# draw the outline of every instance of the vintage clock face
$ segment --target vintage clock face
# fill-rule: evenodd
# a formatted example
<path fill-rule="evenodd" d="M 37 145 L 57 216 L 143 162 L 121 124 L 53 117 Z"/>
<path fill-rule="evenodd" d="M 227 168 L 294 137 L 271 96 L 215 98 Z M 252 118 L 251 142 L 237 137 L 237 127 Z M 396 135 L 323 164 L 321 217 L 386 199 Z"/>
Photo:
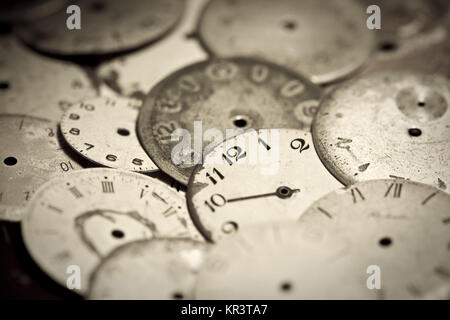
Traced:
<path fill-rule="evenodd" d="M 199 32 L 201 40 L 207 50 L 220 57 L 241 56 L 248 56 L 257 57 L 283 65 L 294 71 L 304 74 L 315 83 L 324 83 L 331 82 L 353 73 L 363 65 L 370 57 L 375 45 L 374 33 L 365 27 L 367 18 L 364 7 L 353 1 L 340 1 L 308 0 L 304 1 L 288 0 L 277 1 L 265 0 L 242 0 L 238 1 L 220 0 L 213 0 L 206 8 L 200 21 Z"/>
<path fill-rule="evenodd" d="M 193 291 L 195 286 L 198 271 L 209 247 L 206 243 L 185 239 L 156 238 L 149 240 L 143 240 L 130 243 L 118 248 L 105 258 L 92 275 L 89 293 L 89 299 L 132 299 L 136 300 L 185 299 L 193 299 L 194 295 Z"/>
<path fill-rule="evenodd" d="M 138 118 L 138 134 L 144 148 L 158 167 L 181 183 L 186 184 L 194 166 L 201 158 L 202 148 L 222 142 L 226 135 L 226 130 L 270 128 L 302 128 L 308 132 L 321 95 L 321 90 L 307 80 L 281 67 L 257 60 L 244 58 L 234 58 L 221 60 L 210 60 L 191 65 L 167 77 L 151 90 L 147 96 Z M 180 137 L 174 136 L 181 131 L 185 143 L 192 143 L 192 150 L 181 163 L 176 164 L 172 158 L 173 148 L 179 143 Z"/>
<path fill-rule="evenodd" d="M 88 288 L 89 276 L 101 259 L 118 246 L 134 240 L 165 236 L 170 237 L 191 237 L 195 239 L 202 239 L 189 219 L 184 198 L 174 190 L 157 180 L 135 173 L 104 168 L 82 170 L 59 179 L 51 180 L 39 189 L 30 204 L 22 224 L 22 229 L 25 245 L 34 259 L 45 272 L 60 284 L 65 285 L 67 278 L 66 269 L 71 265 L 79 266 L 81 271 L 81 288 L 78 292 L 84 295 Z"/>
<path fill-rule="evenodd" d="M 72 148 L 91 161 L 104 166 L 121 169 L 140 172 L 149 172 L 159 170 L 142 148 L 137 137 L 136 130 L 136 121 L 142 102 L 138 100 L 132 99 L 105 97 L 85 100 L 75 104 L 66 111 L 61 120 L 61 130 L 64 137 Z"/>
<path fill-rule="evenodd" d="M 96 0 L 82 0 L 77 2 L 81 14 L 79 30 L 72 30 L 67 27 L 67 21 L 69 16 L 66 12 L 66 7 L 55 14 L 18 27 L 17 32 L 25 42 L 41 51 L 53 54 L 74 56 L 79 55 L 99 55 L 124 51 L 138 48 L 158 39 L 163 36 L 175 26 L 183 12 L 184 0 L 159 0 L 151 1 L 131 0 L 126 2 L 119 0 L 100 1 Z"/>
<path fill-rule="evenodd" d="M 81 169 L 81 162 L 70 153 L 70 148 L 58 136 L 57 124 L 51 121 L 37 118 L 18 115 L 0 115 L 0 157 L 1 161 L 0 168 L 0 220 L 21 221 L 26 205 L 38 188 L 50 178 L 67 175 L 70 171 Z"/>
<path fill-rule="evenodd" d="M 316 154 L 310 133 L 299 130 L 275 129 L 252 131 L 227 140 L 212 150 L 204 159 L 204 163 L 195 169 L 188 185 L 188 203 L 191 217 L 204 236 L 211 241 L 216 241 L 243 229 L 249 225 L 280 220 L 296 220 L 310 204 L 329 192 L 342 186 L 325 168 Z"/>
<path fill-rule="evenodd" d="M 328 169 L 344 184 L 349 184 L 363 180 L 399 177 L 430 184 L 447 191 L 450 181 L 450 151 L 449 147 L 450 137 L 450 82 L 445 78 L 438 75 L 424 75 L 407 71 L 375 73 L 352 81 L 335 90 L 322 101 L 313 125 L 313 136 L 317 152 Z"/>
<path fill-rule="evenodd" d="M 198 299 L 426 299 L 448 299 L 450 284 L 448 280 L 450 269 L 449 249 L 450 239 L 450 196 L 434 187 L 402 180 L 373 180 L 358 183 L 351 187 L 333 192 L 314 203 L 300 218 L 297 224 L 287 223 L 274 223 L 250 227 L 244 231 L 217 244 L 208 255 L 200 271 L 196 293 Z M 377 289 L 377 275 L 380 285 Z"/>

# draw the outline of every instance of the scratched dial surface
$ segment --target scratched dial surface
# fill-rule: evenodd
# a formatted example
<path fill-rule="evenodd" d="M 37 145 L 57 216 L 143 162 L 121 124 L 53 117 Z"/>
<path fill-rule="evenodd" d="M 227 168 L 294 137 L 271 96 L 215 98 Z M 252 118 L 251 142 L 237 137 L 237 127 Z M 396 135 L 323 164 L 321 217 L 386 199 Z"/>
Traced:
<path fill-rule="evenodd" d="M 159 170 L 140 145 L 136 132 L 136 121 L 142 102 L 138 100 L 132 99 L 105 97 L 100 97 L 82 101 L 74 104 L 66 111 L 61 120 L 61 131 L 68 144 L 82 155 L 91 161 L 109 167 L 140 172 L 149 172 Z"/>
<path fill-rule="evenodd" d="M 190 178 L 187 197 L 190 214 L 197 227 L 208 240 L 217 241 L 253 224 L 282 220 L 296 220 L 308 206 L 325 194 L 343 186 L 324 167 L 316 153 L 310 133 L 298 130 L 276 129 L 249 132 L 228 140 L 214 148 L 204 159 L 204 164 L 197 167 Z"/>
<path fill-rule="evenodd" d="M 205 243 L 186 239 L 155 238 L 150 240 L 142 240 L 123 245 L 109 254 L 95 270 L 91 278 L 89 294 L 89 299 L 102 300 L 106 299 L 121 300 L 127 299 L 138 300 L 193 299 L 195 283 L 198 271 L 203 261 L 209 245 Z"/>
<path fill-rule="evenodd" d="M 375 34 L 366 28 L 366 19 L 365 8 L 352 0 L 345 1 L 309 0 L 298 1 L 294 0 L 273 1 L 269 0 L 214 0 L 205 8 L 199 27 L 199 35 L 204 46 L 215 55 L 223 57 L 238 56 L 253 56 L 274 62 L 306 75 L 315 83 L 324 83 L 333 81 L 348 75 L 358 69 L 369 59 L 375 44 Z"/>
<path fill-rule="evenodd" d="M 350 82 L 339 88 L 323 99 L 313 126 L 313 137 L 317 151 L 323 162 L 338 179 L 345 184 L 350 184 L 356 181 L 394 177 L 400 177 L 434 185 L 447 191 L 450 180 L 450 112 L 450 81 L 438 75 L 426 75 L 405 71 L 375 73 Z"/>
<path fill-rule="evenodd" d="M 42 119 L 17 115 L 0 115 L 0 157 L 1 161 L 0 168 L 0 220 L 20 221 L 24 212 L 27 203 L 38 188 L 44 183 L 51 178 L 65 175 L 74 170 L 82 169 L 80 163 L 66 151 L 71 149 L 57 138 L 57 123 Z"/>
<path fill-rule="evenodd" d="M 138 134 L 144 148 L 159 168 L 183 184 L 187 183 L 194 166 L 200 160 L 202 151 L 197 148 L 186 154 L 182 162 L 172 162 L 172 149 L 181 142 L 172 133 L 177 129 L 186 129 L 190 137 L 183 136 L 184 144 L 191 140 L 191 145 L 197 140 L 196 144 L 202 143 L 204 149 L 223 141 L 226 135 L 226 129 L 237 130 L 268 128 L 302 128 L 308 132 L 321 95 L 321 90 L 304 78 L 281 67 L 254 59 L 240 58 L 231 59 L 210 60 L 194 64 L 180 70 L 167 77 L 154 87 L 147 96 L 138 118 Z M 202 139 L 202 131 L 208 138 Z"/>
<path fill-rule="evenodd" d="M 96 93 L 86 73 L 78 66 L 62 61 L 46 57 L 27 49 L 17 40 L 10 35 L 0 35 L 0 113 L 22 114 L 59 121 L 64 111 L 74 102 L 95 95 Z"/>
<path fill-rule="evenodd" d="M 66 270 L 69 265 L 78 265 L 81 270 L 81 288 L 77 293 L 84 294 L 88 291 L 89 276 L 101 259 L 118 246 L 134 240 L 165 236 L 170 237 L 190 237 L 202 239 L 189 219 L 184 198 L 160 181 L 136 173 L 105 168 L 97 168 L 78 171 L 63 178 L 53 180 L 42 186 L 31 201 L 22 224 L 22 230 L 25 244 L 32 257 L 45 272 L 62 285 L 66 284 L 67 277 Z"/>
<path fill-rule="evenodd" d="M 71 30 L 65 25 L 70 15 L 66 13 L 66 8 L 46 18 L 34 21 L 19 27 L 17 31 L 20 37 L 28 44 L 42 51 L 54 54 L 65 55 L 77 55 L 104 54 L 133 49 L 140 47 L 163 36 L 175 26 L 183 11 L 184 0 L 154 0 L 150 1 L 132 0 L 127 1 L 117 0 L 81 0 L 77 2 L 81 12 L 80 30 Z"/>
<path fill-rule="evenodd" d="M 300 218 L 296 225 L 268 224 L 251 228 L 217 244 L 208 255 L 200 272 L 196 291 L 198 299 L 426 299 L 448 299 L 450 291 L 450 258 L 449 254 L 450 234 L 450 196 L 432 186 L 401 180 L 374 180 L 356 183 L 353 187 L 332 192 L 313 204 Z M 368 280 L 378 266 L 380 273 L 381 289 L 368 289 Z"/>

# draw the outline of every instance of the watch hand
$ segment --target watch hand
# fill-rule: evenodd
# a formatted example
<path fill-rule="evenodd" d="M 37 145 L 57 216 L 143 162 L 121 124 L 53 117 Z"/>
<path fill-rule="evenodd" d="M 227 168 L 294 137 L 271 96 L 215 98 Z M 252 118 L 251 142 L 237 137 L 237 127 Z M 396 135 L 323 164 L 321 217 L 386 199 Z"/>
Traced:
<path fill-rule="evenodd" d="M 227 199 L 227 202 L 234 202 L 253 199 L 272 196 L 277 196 L 282 199 L 286 199 L 291 197 L 294 193 L 299 192 L 300 192 L 300 189 L 292 189 L 288 187 L 284 186 L 282 186 L 278 188 L 275 192 L 257 195 L 242 197 L 230 199 Z"/>

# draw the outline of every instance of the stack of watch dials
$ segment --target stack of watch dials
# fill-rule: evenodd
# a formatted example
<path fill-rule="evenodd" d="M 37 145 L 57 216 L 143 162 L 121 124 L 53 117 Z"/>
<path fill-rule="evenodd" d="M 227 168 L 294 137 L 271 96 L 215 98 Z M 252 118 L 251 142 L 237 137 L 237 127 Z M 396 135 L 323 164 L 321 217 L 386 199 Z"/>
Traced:
<path fill-rule="evenodd" d="M 64 1 L 43 0 L 35 1 L 5 1 L 0 4 L 0 206 L 2 285 L 10 297 L 113 299 L 450 299 L 450 65 L 448 60 L 450 32 L 450 6 L 446 0 L 380 1 L 375 7 L 367 0 L 151 0 L 80 0 L 70 4 Z M 368 17 L 379 9 L 382 18 L 380 28 L 369 28 Z M 67 20 L 79 12 L 80 28 L 69 28 Z"/>

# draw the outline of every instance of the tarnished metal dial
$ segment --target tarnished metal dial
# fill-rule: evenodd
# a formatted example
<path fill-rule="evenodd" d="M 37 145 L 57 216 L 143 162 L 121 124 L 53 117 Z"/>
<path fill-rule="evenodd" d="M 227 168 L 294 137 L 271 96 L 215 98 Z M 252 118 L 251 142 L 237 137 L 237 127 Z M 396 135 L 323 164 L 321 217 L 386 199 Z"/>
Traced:
<path fill-rule="evenodd" d="M 42 186 L 31 201 L 22 223 L 22 230 L 25 244 L 32 257 L 45 272 L 60 284 L 65 285 L 67 278 L 66 269 L 71 265 L 79 266 L 81 273 L 81 289 L 75 291 L 84 295 L 88 289 L 89 276 L 99 262 L 116 247 L 130 241 L 155 237 L 189 237 L 202 239 L 192 224 L 188 215 L 184 197 L 157 180 L 136 173 L 105 168 L 96 168 L 78 171 L 63 178 L 52 180 Z"/>
<path fill-rule="evenodd" d="M 194 166 L 201 158 L 202 149 L 199 144 L 203 143 L 203 148 L 223 142 L 227 130 L 271 128 L 300 128 L 308 131 L 321 96 L 321 90 L 306 79 L 279 66 L 250 58 L 232 58 L 229 59 L 210 60 L 191 65 L 174 73 L 157 84 L 147 96 L 138 118 L 138 134 L 144 148 L 159 168 L 180 182 L 186 184 Z M 172 161 L 172 150 L 176 145 L 189 144 L 189 139 L 194 147 L 191 154 L 187 154 L 184 162 L 179 164 Z M 175 135 L 180 132 L 175 129 L 185 129 L 191 135 L 179 141 Z M 212 134 L 216 137 L 212 142 Z M 217 137 L 220 132 L 223 137 Z"/>
<path fill-rule="evenodd" d="M 201 61 L 207 58 L 207 54 L 202 48 L 194 36 L 193 37 L 200 12 L 208 0 L 190 0 L 186 2 L 184 13 L 176 29 L 164 38 L 150 46 L 105 62 L 98 67 L 98 75 L 106 84 L 116 92 L 122 95 L 137 97 L 144 97 L 149 90 L 172 71 L 186 66 L 195 62 Z"/>
<path fill-rule="evenodd" d="M 99 300 L 109 299 L 118 300 L 147 300 L 194 299 L 193 293 L 198 271 L 204 259 L 209 246 L 205 243 L 186 239 L 180 239 L 160 238 L 162 239 L 141 240 L 124 245 L 116 249 L 105 258 L 92 274 L 90 283 L 89 298 Z"/>
<path fill-rule="evenodd" d="M 347 189 L 333 192 L 313 204 L 301 217 L 297 225 L 289 224 L 281 225 L 271 224 L 250 228 L 216 245 L 207 257 L 199 274 L 196 298 L 202 299 L 448 299 L 450 292 L 450 257 L 449 253 L 450 235 L 450 195 L 430 186 L 401 180 L 378 180 L 358 183 Z"/>
<path fill-rule="evenodd" d="M 142 101 L 134 99 L 103 97 L 98 98 L 88 99 L 78 103 L 73 104 L 64 114 L 60 123 L 62 133 L 69 145 L 82 155 L 91 161 L 109 167 L 140 172 L 147 172 L 159 170 L 143 149 L 138 140 L 135 127 L 139 109 L 142 105 Z"/>
<path fill-rule="evenodd" d="M 438 75 L 426 75 L 405 71 L 375 73 L 352 81 L 340 87 L 323 99 L 313 125 L 313 137 L 317 152 L 328 169 L 344 184 L 350 184 L 356 181 L 400 177 L 434 185 L 448 192 L 450 180 L 450 81 Z"/>
<path fill-rule="evenodd" d="M 150 1 L 132 0 L 125 1 L 119 0 L 79 0 L 75 4 L 79 6 L 81 13 L 80 24 L 81 28 L 72 30 L 68 28 L 66 22 L 71 19 L 65 8 L 55 14 L 43 19 L 37 20 L 17 28 L 17 33 L 25 42 L 41 51 L 61 55 L 91 55 L 106 54 L 134 49 L 154 41 L 163 36 L 174 27 L 183 12 L 184 0 L 154 0 Z"/>
<path fill-rule="evenodd" d="M 66 8 L 69 1 L 67 0 L 2 0 L 0 3 L 0 21 L 8 23 L 17 23 L 29 21 L 46 17 L 58 11 L 62 8 Z"/>
<path fill-rule="evenodd" d="M 354 72 L 362 66 L 370 57 L 375 46 L 375 35 L 366 26 L 367 15 L 363 6 L 352 0 L 339 1 L 317 0 L 283 0 L 279 1 L 265 0 L 214 0 L 206 7 L 199 25 L 199 34 L 202 42 L 207 50 L 220 57 L 239 56 L 255 56 L 274 62 L 306 75 L 315 83 L 325 83 L 337 80 Z"/>
<path fill-rule="evenodd" d="M 11 36 L 0 36 L 0 113 L 21 114 L 39 117 L 59 121 L 65 109 L 69 107 L 71 103 L 87 97 L 93 96 L 97 93 L 92 86 L 87 75 L 80 67 L 61 61 L 42 56 L 26 48 Z"/>
<path fill-rule="evenodd" d="M 325 194 L 343 186 L 324 167 L 316 153 L 310 133 L 298 130 L 274 129 L 249 132 L 230 139 L 219 145 L 204 158 L 204 164 L 196 167 L 189 181 L 187 198 L 190 215 L 200 231 L 209 241 L 217 241 L 244 229 L 249 225 L 280 220 L 296 220 L 308 206 Z"/>
<path fill-rule="evenodd" d="M 0 201 L 0 220 L 20 221 L 27 203 L 31 198 L 37 188 L 52 177 L 63 176 L 74 170 L 81 169 L 79 162 L 69 153 L 71 149 L 58 138 L 57 123 L 42 119 L 17 115 L 0 115 Z"/>

